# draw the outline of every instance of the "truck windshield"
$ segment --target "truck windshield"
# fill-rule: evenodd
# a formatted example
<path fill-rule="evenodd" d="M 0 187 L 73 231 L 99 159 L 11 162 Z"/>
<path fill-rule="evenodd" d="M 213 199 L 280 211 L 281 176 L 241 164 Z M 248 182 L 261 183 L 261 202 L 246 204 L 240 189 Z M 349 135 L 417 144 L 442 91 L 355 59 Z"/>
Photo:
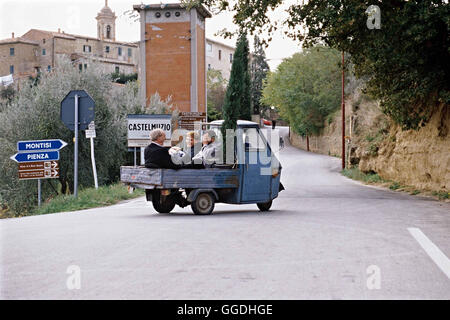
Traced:
<path fill-rule="evenodd" d="M 266 149 L 266 144 L 264 140 L 261 136 L 261 134 L 257 128 L 244 128 L 242 138 L 247 151 L 262 151 Z"/>

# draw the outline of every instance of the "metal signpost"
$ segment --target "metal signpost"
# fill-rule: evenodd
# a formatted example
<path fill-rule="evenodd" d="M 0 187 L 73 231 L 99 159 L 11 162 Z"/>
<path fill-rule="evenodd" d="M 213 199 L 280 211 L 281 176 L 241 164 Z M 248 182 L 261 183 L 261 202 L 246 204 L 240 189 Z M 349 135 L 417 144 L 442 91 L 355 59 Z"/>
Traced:
<path fill-rule="evenodd" d="M 55 139 L 53 140 L 19 141 L 17 144 L 17 149 L 18 153 L 10 157 L 14 161 L 18 162 L 18 176 L 19 180 L 23 180 L 38 179 L 38 206 L 41 206 L 41 179 L 59 178 L 59 150 L 66 146 L 67 143 L 59 139 Z"/>
<path fill-rule="evenodd" d="M 88 129 L 85 131 L 86 137 L 90 139 L 91 155 L 92 168 L 93 172 L 95 188 L 98 189 L 98 183 L 96 167 L 95 163 L 94 148 L 94 140 L 92 140 L 96 137 L 95 124 L 93 120 L 88 126 Z"/>
<path fill-rule="evenodd" d="M 74 196 L 77 197 L 78 193 L 78 130 L 84 130 L 88 129 L 88 125 L 94 120 L 95 114 L 95 103 L 94 101 L 85 90 L 71 90 L 61 102 L 60 116 L 63 122 L 70 130 L 74 131 Z"/>
<path fill-rule="evenodd" d="M 144 148 L 150 144 L 150 138 L 149 133 L 154 129 L 163 129 L 166 135 L 166 139 L 171 139 L 172 129 L 172 123 L 171 125 L 172 118 L 170 114 L 156 114 L 152 115 L 146 114 L 133 114 L 127 116 L 127 124 L 128 132 L 127 136 L 128 142 L 128 147 L 134 147 L 134 166 L 138 165 L 137 164 L 136 153 L 136 148 L 141 147 L 141 164 L 143 164 L 143 156 Z"/>

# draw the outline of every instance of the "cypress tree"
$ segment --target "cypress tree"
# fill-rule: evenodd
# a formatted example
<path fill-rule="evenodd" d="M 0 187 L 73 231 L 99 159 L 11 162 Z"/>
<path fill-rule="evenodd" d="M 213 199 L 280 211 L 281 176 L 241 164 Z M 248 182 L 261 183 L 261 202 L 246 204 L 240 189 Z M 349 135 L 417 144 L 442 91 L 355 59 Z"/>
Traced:
<path fill-rule="evenodd" d="M 251 104 L 251 80 L 249 66 L 249 45 L 248 40 L 246 34 L 241 33 L 240 37 L 242 42 L 243 50 L 242 60 L 243 70 L 242 76 L 243 86 L 241 103 L 240 114 L 240 119 L 245 120 L 251 120 L 252 107 Z"/>
<path fill-rule="evenodd" d="M 225 140 L 223 146 L 223 153 L 225 158 L 226 152 L 226 139 L 231 139 L 231 137 L 225 137 L 226 129 L 236 129 L 238 119 L 251 120 L 251 112 L 250 77 L 248 67 L 248 42 L 245 34 L 241 32 L 239 37 L 237 43 L 226 93 L 223 109 L 223 114 L 224 122 L 222 126 L 222 133 Z"/>

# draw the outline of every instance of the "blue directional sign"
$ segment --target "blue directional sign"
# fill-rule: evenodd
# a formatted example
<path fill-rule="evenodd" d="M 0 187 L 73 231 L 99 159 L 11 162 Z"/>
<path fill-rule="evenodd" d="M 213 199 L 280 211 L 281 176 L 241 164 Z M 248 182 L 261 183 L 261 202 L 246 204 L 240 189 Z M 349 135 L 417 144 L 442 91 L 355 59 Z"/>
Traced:
<path fill-rule="evenodd" d="M 26 162 L 33 162 L 44 161 L 59 160 L 59 151 L 43 151 L 39 152 L 27 152 L 17 153 L 9 158 L 19 163 Z"/>
<path fill-rule="evenodd" d="M 19 141 L 17 144 L 17 148 L 18 152 L 25 152 L 38 151 L 59 150 L 66 146 L 68 144 L 67 143 L 59 139 L 55 139 L 51 140 L 46 140 L 24 141 Z"/>

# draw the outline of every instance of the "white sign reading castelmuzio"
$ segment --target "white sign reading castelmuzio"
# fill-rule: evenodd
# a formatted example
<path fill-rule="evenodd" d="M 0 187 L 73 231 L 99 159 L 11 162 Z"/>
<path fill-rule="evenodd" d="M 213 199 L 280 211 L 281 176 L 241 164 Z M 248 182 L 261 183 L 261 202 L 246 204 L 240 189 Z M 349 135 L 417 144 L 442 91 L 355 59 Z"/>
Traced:
<path fill-rule="evenodd" d="M 128 146 L 131 147 L 135 146 L 135 147 L 148 145 L 150 142 L 149 135 L 151 130 L 157 129 L 161 129 L 165 131 L 166 135 L 166 139 L 170 139 L 172 130 L 171 115 L 162 114 L 150 115 L 144 114 L 146 115 L 128 115 L 127 118 L 128 140 Z"/>

